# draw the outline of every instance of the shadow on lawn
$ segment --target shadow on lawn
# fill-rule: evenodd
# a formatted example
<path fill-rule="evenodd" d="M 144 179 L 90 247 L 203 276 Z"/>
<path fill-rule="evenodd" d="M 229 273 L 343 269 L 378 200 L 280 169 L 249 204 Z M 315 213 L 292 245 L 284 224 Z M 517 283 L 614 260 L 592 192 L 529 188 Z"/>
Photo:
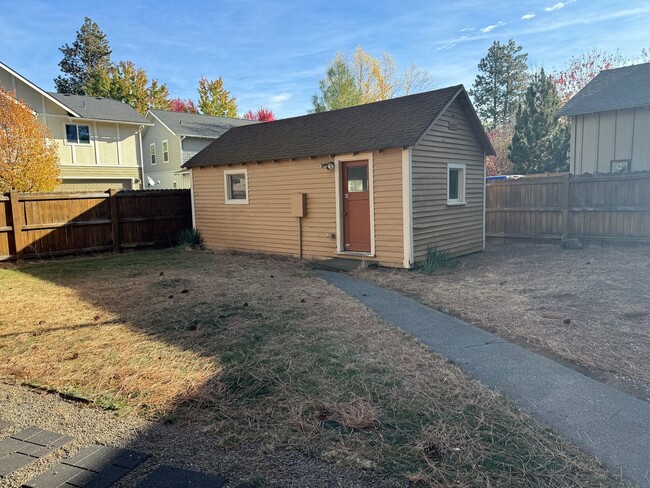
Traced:
<path fill-rule="evenodd" d="M 170 250 L 24 264 L 19 271 L 43 284 L 43 292 L 73 291 L 80 310 L 71 312 L 71 325 L 57 325 L 70 311 L 62 309 L 60 318 L 48 317 L 29 330 L 2 334 L 0 340 L 26 335 L 29 343 L 45 349 L 49 341 L 61 350 L 48 350 L 48 359 L 62 369 L 59 378 L 69 376 L 69 381 L 43 380 L 42 385 L 67 397 L 76 396 L 114 410 L 135 410 L 160 421 L 142 433 L 127 448 L 150 451 L 155 457 L 132 475 L 139 476 L 154 469 L 161 462 L 190 469 L 202 458 L 204 470 L 254 482 L 258 473 L 273 477 L 277 462 L 289 464 L 283 483 L 300 480 L 306 464 L 325 484 L 354 479 L 361 485 L 398 486 L 407 482 L 340 467 L 267 446 L 261 451 L 256 442 L 283 442 L 280 431 L 274 441 L 273 428 L 281 429 L 272 410 L 285 408 L 290 399 L 282 398 L 282 406 L 270 401 L 279 397 L 278 385 L 290 381 L 284 357 L 263 357 L 259 350 L 270 341 L 278 347 L 294 332 L 291 325 L 308 315 L 302 296 L 312 298 L 308 289 L 288 289 L 292 276 L 305 277 L 307 272 L 293 263 L 260 270 L 260 262 L 205 253 Z M 328 349 L 315 334 L 308 345 L 316 355 Z M 219 444 L 235 448 L 241 459 L 222 449 Z M 340 363 L 333 361 L 330 374 L 340 373 Z M 282 414 L 300 417 L 302 405 L 295 411 Z M 376 371 L 376 382 L 382 382 L 383 370 Z M 210 456 L 227 461 L 223 464 L 210 462 Z M 251 418 L 232 418 L 252 411 Z M 314 383 L 312 393 L 318 397 L 318 383 Z M 334 430 L 325 435 L 339 436 Z M 205 434 L 206 429 L 219 437 Z"/>

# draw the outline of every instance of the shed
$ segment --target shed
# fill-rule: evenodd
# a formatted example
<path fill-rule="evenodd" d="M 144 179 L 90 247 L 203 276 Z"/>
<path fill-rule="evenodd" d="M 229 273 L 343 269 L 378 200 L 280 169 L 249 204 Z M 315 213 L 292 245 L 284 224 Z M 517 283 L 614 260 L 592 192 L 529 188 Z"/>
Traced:
<path fill-rule="evenodd" d="M 191 171 L 194 225 L 201 233 L 207 248 L 277 253 L 317 259 L 343 256 L 377 262 L 381 265 L 410 268 L 427 254 L 427 247 L 434 246 L 458 255 L 484 250 L 485 157 L 494 151 L 462 85 L 432 91 L 333 111 L 312 114 L 265 123 L 232 128 L 184 164 Z"/>
<path fill-rule="evenodd" d="M 650 63 L 636 65 L 602 71 L 557 112 L 559 116 L 569 116 L 571 121 L 570 169 L 572 174 L 593 173 L 634 172 L 650 170 L 650 93 Z"/>

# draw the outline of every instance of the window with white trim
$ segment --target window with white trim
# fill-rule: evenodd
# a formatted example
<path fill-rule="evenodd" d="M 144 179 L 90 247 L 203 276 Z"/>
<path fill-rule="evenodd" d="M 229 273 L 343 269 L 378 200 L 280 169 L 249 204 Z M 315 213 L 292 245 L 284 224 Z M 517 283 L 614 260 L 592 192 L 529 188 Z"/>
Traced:
<path fill-rule="evenodd" d="M 447 205 L 461 205 L 465 203 L 466 170 L 466 164 L 457 164 L 447 163 Z"/>
<path fill-rule="evenodd" d="M 169 162 L 169 153 L 168 142 L 167 140 L 163 140 L 162 142 L 163 160 L 164 164 L 165 163 Z"/>
<path fill-rule="evenodd" d="M 155 165 L 156 163 L 156 152 L 155 143 L 151 143 L 150 146 L 150 159 L 151 165 Z"/>
<path fill-rule="evenodd" d="M 224 172 L 225 194 L 225 204 L 248 204 L 247 170 L 228 170 Z"/>
<path fill-rule="evenodd" d="M 88 125 L 65 124 L 66 142 L 70 144 L 90 144 L 90 130 Z"/>

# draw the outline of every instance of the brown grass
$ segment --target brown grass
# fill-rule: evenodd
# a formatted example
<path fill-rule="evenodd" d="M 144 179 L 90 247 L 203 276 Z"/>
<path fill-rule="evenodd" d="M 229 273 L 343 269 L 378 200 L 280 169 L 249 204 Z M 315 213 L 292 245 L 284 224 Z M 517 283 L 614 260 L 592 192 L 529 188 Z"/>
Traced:
<path fill-rule="evenodd" d="M 459 266 L 453 269 L 441 268 L 432 276 L 406 271 L 368 270 L 361 272 L 364 277 L 411 296 L 439 310 L 456 316 L 504 336 L 542 350 L 584 367 L 607 379 L 621 379 L 620 384 L 641 398 L 650 399 L 650 304 L 650 255 L 649 251 L 606 249 L 562 250 L 558 246 L 517 244 L 504 246 L 490 246 L 486 252 L 461 258 Z"/>
<path fill-rule="evenodd" d="M 381 322 L 374 314 L 314 276 L 296 261 L 246 255 L 166 251 L 57 261 L 0 269 L 2 328 L 0 336 L 0 379 L 38 385 L 81 396 L 122 412 L 190 423 L 210 432 L 225 446 L 251 441 L 273 448 L 289 446 L 335 461 L 384 472 L 406 474 L 426 486 L 615 486 L 621 483 L 607 475 L 597 462 L 539 425 L 499 395 L 472 380 L 403 333 Z"/>

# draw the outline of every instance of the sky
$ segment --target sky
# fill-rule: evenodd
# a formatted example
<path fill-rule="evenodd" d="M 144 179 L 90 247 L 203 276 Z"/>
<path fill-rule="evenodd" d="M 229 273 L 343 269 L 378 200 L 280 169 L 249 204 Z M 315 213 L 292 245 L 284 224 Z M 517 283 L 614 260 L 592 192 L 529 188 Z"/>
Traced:
<path fill-rule="evenodd" d="M 59 74 L 60 46 L 72 43 L 86 16 L 94 20 L 106 34 L 111 46 L 113 61 L 130 60 L 167 86 L 172 97 L 197 99 L 196 87 L 201 76 L 211 79 L 223 77 L 225 87 L 236 97 L 240 113 L 263 106 L 271 108 L 279 118 L 305 114 L 311 107 L 311 99 L 318 89 L 318 79 L 324 75 L 326 65 L 338 51 L 352 52 L 358 45 L 377 57 L 385 50 L 392 54 L 400 68 L 413 64 L 430 71 L 436 88 L 462 83 L 469 89 L 475 79 L 478 63 L 495 40 L 506 43 L 511 37 L 528 52 L 530 69 L 563 69 L 570 58 L 595 48 L 608 51 L 620 50 L 625 57 L 638 58 L 642 48 L 650 49 L 650 2 L 646 0 L 628 0 L 621 2 L 606 0 L 523 1 L 433 0 L 416 1 L 360 0 L 285 1 L 263 0 L 220 1 L 121 0 L 80 2 L 49 0 L 0 0 L 0 60 L 45 90 L 54 90 L 53 79 Z"/>

